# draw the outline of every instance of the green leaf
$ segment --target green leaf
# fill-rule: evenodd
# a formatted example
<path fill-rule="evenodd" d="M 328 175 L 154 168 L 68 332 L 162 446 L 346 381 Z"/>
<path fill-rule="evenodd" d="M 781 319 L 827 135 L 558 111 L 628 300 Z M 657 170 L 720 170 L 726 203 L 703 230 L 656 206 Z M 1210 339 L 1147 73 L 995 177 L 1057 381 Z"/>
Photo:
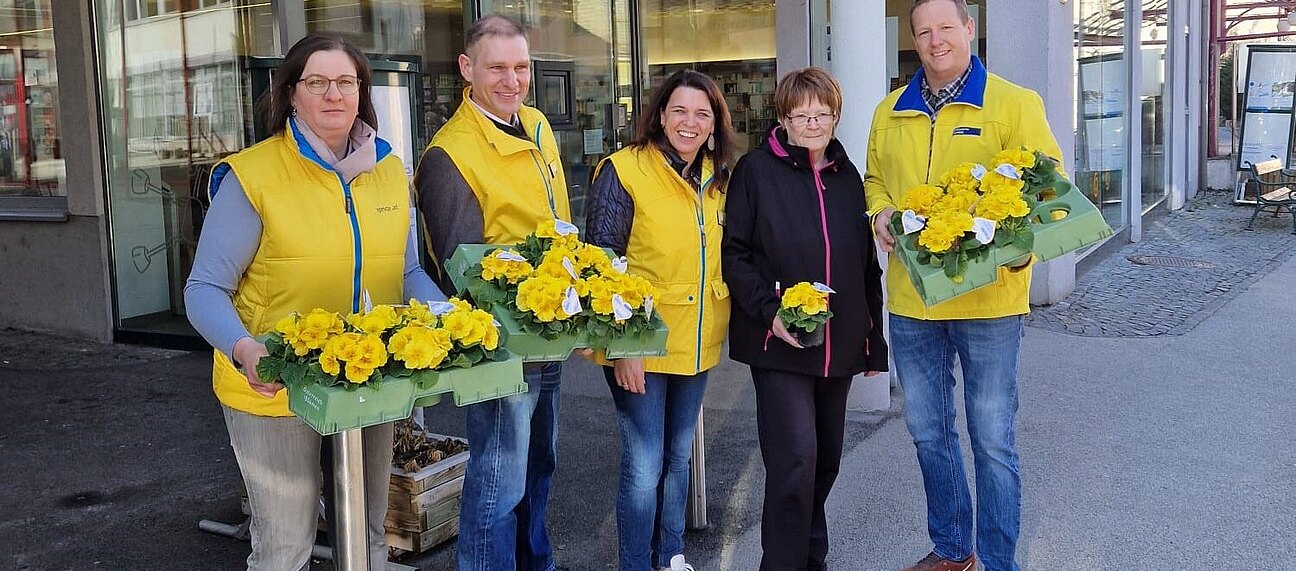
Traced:
<path fill-rule="evenodd" d="M 306 376 L 308 372 L 308 367 L 299 363 L 289 363 L 284 366 L 281 377 L 285 384 L 294 385 L 300 384 Z"/>
<path fill-rule="evenodd" d="M 256 371 L 259 378 L 264 382 L 273 382 L 280 378 L 286 363 L 282 360 L 273 356 L 269 356 L 261 358 L 256 367 Z"/>
<path fill-rule="evenodd" d="M 948 255 L 944 257 L 943 263 L 943 267 L 945 275 L 950 278 L 953 278 L 958 275 L 960 266 L 959 261 L 959 256 L 955 255 Z"/>
<path fill-rule="evenodd" d="M 411 381 L 421 390 L 425 390 L 434 385 L 437 379 L 437 374 L 433 370 L 423 369 L 412 372 L 410 376 Z"/>
<path fill-rule="evenodd" d="M 464 355 L 460 354 L 455 357 L 451 362 L 451 367 L 456 368 L 464 368 L 469 367 L 474 363 Z"/>

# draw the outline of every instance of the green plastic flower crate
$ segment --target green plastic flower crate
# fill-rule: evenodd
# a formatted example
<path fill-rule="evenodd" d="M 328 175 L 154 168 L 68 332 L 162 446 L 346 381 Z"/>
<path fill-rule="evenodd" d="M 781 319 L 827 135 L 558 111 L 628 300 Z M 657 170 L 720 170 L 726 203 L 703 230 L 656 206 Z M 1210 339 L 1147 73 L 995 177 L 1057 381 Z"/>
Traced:
<path fill-rule="evenodd" d="M 457 407 L 526 392 L 529 386 L 523 381 L 522 358 L 511 354 L 507 360 L 481 363 L 472 367 L 432 372 L 419 383 L 409 378 L 385 378 L 377 385 L 366 385 L 350 390 L 342 386 L 327 387 L 313 383 L 288 388 L 290 411 L 323 436 L 346 430 L 376 425 L 407 418 L 411 415 L 414 406 L 431 406 L 439 403 L 445 394 L 451 394 Z"/>
<path fill-rule="evenodd" d="M 997 271 L 999 264 L 994 254 L 984 261 L 969 260 L 961 283 L 956 283 L 946 276 L 943 267 L 919 263 L 918 258 L 917 233 L 904 235 L 902 229 L 893 225 L 892 231 L 896 238 L 896 245 L 891 255 L 898 256 L 918 294 L 928 307 L 995 282 L 998 278 Z"/>
<path fill-rule="evenodd" d="M 527 362 L 565 361 L 576 348 L 599 348 L 601 342 L 594 339 L 585 331 L 569 334 L 563 334 L 553 339 L 548 339 L 539 334 L 526 332 L 506 307 L 494 306 L 490 312 L 501 325 L 501 345 Z M 666 354 L 667 329 L 658 316 L 654 316 L 654 328 L 641 336 L 607 340 L 608 358 L 659 356 Z M 467 288 L 470 279 L 466 275 L 467 271 L 489 252 L 503 246 L 488 244 L 461 244 L 446 263 L 445 268 L 453 284 L 461 292 Z M 609 256 L 615 255 L 608 249 Z"/>
<path fill-rule="evenodd" d="M 414 382 L 415 406 L 430 406 L 438 403 L 442 395 L 448 393 L 452 394 L 456 406 L 464 406 L 488 400 L 506 397 L 528 392 L 528 384 L 523 380 L 522 359 L 516 355 L 510 354 L 509 358 L 501 361 L 483 362 L 469 368 L 460 368 L 428 373 Z"/>
<path fill-rule="evenodd" d="M 640 336 L 631 337 L 609 338 L 604 344 L 606 358 L 611 359 L 631 358 L 664 356 L 667 352 L 666 347 L 668 331 L 659 314 L 654 313 L 651 323 L 652 328 L 644 331 Z"/>
<path fill-rule="evenodd" d="M 491 244 L 460 244 L 452 255 L 445 263 L 445 269 L 458 292 L 462 294 L 468 285 L 469 279 L 466 275 L 469 269 L 491 251 L 496 249 L 510 247 L 505 245 Z"/>
<path fill-rule="evenodd" d="M 413 385 L 409 378 L 389 378 L 374 386 L 366 385 L 350 390 L 342 386 L 327 387 L 315 384 L 305 384 L 288 387 L 289 410 L 323 436 L 346 430 L 371 426 L 410 417 L 414 398 Z"/>
<path fill-rule="evenodd" d="M 1113 232 L 1099 210 L 1074 184 L 1069 189 L 1052 199 L 1042 202 L 1034 209 L 1030 218 L 1034 239 L 1033 252 L 1040 261 L 1047 261 L 1064 254 L 1098 242 L 1112 236 Z M 1054 221 L 1052 213 L 1061 211 L 1068 214 Z"/>

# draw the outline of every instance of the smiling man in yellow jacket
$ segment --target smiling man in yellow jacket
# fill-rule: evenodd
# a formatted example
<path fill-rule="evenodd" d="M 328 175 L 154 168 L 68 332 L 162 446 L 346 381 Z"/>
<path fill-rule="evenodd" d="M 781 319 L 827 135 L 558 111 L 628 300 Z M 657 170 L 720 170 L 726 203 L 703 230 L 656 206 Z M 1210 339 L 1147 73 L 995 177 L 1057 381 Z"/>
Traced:
<path fill-rule="evenodd" d="M 521 24 L 499 15 L 482 18 L 466 32 L 464 53 L 459 56 L 460 73 L 470 84 L 456 113 L 437 133 L 421 159 L 415 179 L 430 249 L 437 262 L 437 281 L 445 291 L 453 291 L 443 264 L 461 243 L 518 243 L 542 221 L 557 218 L 570 221 L 570 210 L 559 151 L 548 121 L 539 110 L 521 105 L 529 90 L 531 74 L 529 45 Z M 528 364 L 523 371 L 530 390 L 526 394 L 470 405 L 466 411 L 466 434 L 473 447 L 462 491 L 457 549 L 458 569 L 467 571 L 553 571 L 553 551 L 544 520 L 555 465 L 561 363 Z"/>
<path fill-rule="evenodd" d="M 1030 265 L 1001 269 L 996 283 L 930 307 L 923 304 L 897 256 L 891 256 L 887 278 L 890 341 L 905 399 L 905 420 L 913 438 L 927 496 L 929 536 L 934 545 L 931 553 L 905 571 L 967 571 L 975 568 L 978 556 L 987 571 L 1018 571 L 1015 555 L 1020 519 L 1021 480 L 1013 426 L 1018 402 L 1016 382 L 1024 315 L 1029 312 Z M 910 16 L 916 49 L 923 65 L 912 82 L 886 97 L 875 110 L 869 141 L 865 192 L 876 235 L 886 252 L 895 244 L 887 222 L 907 191 L 920 184 L 933 183 L 945 172 L 963 162 L 987 163 L 996 152 L 1026 146 L 1056 158 L 1062 155 L 1049 127 L 1040 95 L 987 72 L 980 60 L 970 54 L 976 28 L 964 0 L 915 0 Z M 974 512 L 955 426 L 953 363 L 956 354 L 962 367 L 968 430 L 972 441 L 977 491 Z"/>

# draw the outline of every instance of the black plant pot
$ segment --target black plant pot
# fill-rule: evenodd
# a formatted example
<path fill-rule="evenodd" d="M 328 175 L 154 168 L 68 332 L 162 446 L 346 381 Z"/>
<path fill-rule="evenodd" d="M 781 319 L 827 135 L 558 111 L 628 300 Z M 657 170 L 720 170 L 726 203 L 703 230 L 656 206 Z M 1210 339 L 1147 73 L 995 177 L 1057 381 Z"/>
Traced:
<path fill-rule="evenodd" d="M 824 343 L 826 326 L 820 325 L 812 332 L 806 332 L 798 328 L 792 328 L 790 332 L 802 346 L 807 348 L 820 346 Z"/>

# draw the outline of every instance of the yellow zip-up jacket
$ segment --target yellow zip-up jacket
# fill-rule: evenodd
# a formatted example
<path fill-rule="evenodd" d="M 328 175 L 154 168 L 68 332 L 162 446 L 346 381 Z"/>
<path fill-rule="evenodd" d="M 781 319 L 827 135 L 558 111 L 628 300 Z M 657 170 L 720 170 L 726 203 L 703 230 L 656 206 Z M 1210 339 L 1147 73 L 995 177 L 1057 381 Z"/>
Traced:
<path fill-rule="evenodd" d="M 359 175 L 348 184 L 319 158 L 291 122 L 283 134 L 266 140 L 225 159 L 213 169 L 211 189 L 219 188 L 220 179 L 233 171 L 263 225 L 258 251 L 240 280 L 231 299 L 241 321 L 254 336 L 269 332 L 279 319 L 295 311 L 305 313 L 317 307 L 345 314 L 358 310 L 365 290 L 376 305 L 401 303 L 406 246 L 408 241 L 410 196 L 402 163 L 385 141 L 378 140 L 378 160 L 374 170 Z M 289 416 L 286 390 L 269 399 L 252 391 L 245 376 L 237 370 L 227 356 L 219 350 L 214 352 L 213 387 L 222 405 L 258 416 Z"/>
<path fill-rule="evenodd" d="M 720 270 L 722 231 L 721 218 L 724 207 L 723 188 L 714 183 L 714 164 L 709 158 L 704 159 L 699 191 L 677 173 L 659 148 L 628 147 L 613 154 L 598 165 L 600 172 L 608 162 L 614 166 L 616 176 L 634 203 L 634 214 L 626 250 L 629 271 L 645 278 L 656 287 L 654 310 L 659 312 L 669 331 L 666 356 L 644 359 L 646 372 L 692 375 L 717 366 L 730 314 L 729 292 Z M 600 357 L 599 363 L 610 364 Z"/>
<path fill-rule="evenodd" d="M 896 208 L 911 187 L 938 181 L 943 173 L 964 162 L 986 163 L 1001 150 L 1026 146 L 1058 159 L 1063 155 L 1048 125 L 1042 100 L 1036 93 L 987 72 L 978 57 L 973 56 L 970 75 L 961 93 L 933 116 L 921 93 L 922 69 L 907 86 L 891 93 L 876 107 L 870 132 L 864 185 L 870 217 L 887 207 Z M 928 320 L 993 318 L 1029 313 L 1030 266 L 1017 269 L 999 268 L 997 282 L 929 307 L 921 301 L 898 256 L 890 256 L 887 277 L 888 310 L 895 315 Z"/>
<path fill-rule="evenodd" d="M 538 222 L 556 217 L 570 222 L 571 214 L 562 159 L 552 130 L 543 113 L 532 107 L 522 106 L 517 114 L 530 140 L 525 140 L 502 131 L 488 118 L 475 108 L 470 100 L 470 87 L 463 91 L 463 100 L 455 114 L 434 136 L 427 149 L 440 148 L 449 156 L 477 199 L 483 219 L 483 238 L 485 243 L 506 244 L 519 242 L 536 229 Z M 453 251 L 435 253 L 442 259 L 450 257 Z M 435 218 L 437 213 L 424 213 Z"/>

